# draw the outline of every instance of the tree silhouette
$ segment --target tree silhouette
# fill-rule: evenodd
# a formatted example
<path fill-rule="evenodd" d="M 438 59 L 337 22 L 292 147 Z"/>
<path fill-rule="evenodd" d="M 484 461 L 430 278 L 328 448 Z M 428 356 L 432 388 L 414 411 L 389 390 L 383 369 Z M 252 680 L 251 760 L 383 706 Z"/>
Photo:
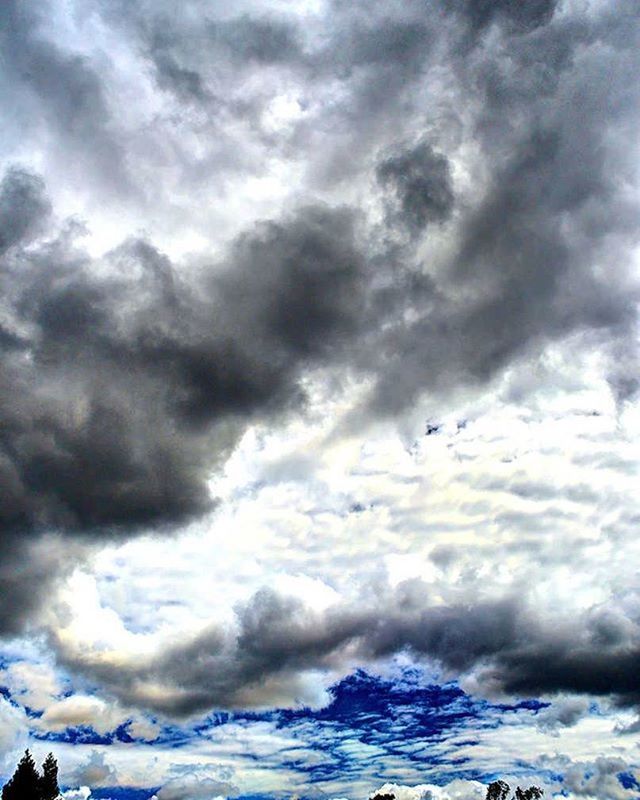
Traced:
<path fill-rule="evenodd" d="M 518 786 L 515 791 L 515 796 L 516 800 L 539 800 L 544 793 L 542 789 L 536 786 L 531 786 L 527 789 L 523 790 Z"/>
<path fill-rule="evenodd" d="M 42 766 L 42 775 L 40 783 L 41 800 L 55 800 L 60 793 L 58 783 L 58 767 L 57 762 L 52 753 L 49 753 L 45 759 Z"/>
<path fill-rule="evenodd" d="M 41 777 L 36 767 L 35 762 L 29 750 L 26 750 L 15 771 L 13 776 L 2 789 L 2 800 L 56 800 L 60 794 L 57 777 L 58 773 L 58 765 L 52 753 L 48 754 L 42 766 L 43 773 Z"/>
<path fill-rule="evenodd" d="M 489 784 L 487 788 L 486 796 L 486 800 L 507 800 L 510 790 L 510 786 L 502 780 L 498 780 Z M 515 791 L 513 800 L 539 800 L 545 792 L 539 787 L 532 785 L 526 789 L 522 789 L 518 786 Z"/>
<path fill-rule="evenodd" d="M 486 795 L 486 800 L 506 800 L 510 790 L 509 786 L 506 782 L 499 780 L 488 784 Z"/>
<path fill-rule="evenodd" d="M 41 779 L 32 756 L 27 749 L 24 755 L 20 761 L 13 776 L 3 788 L 2 793 L 2 800 L 41 800 L 41 788 L 40 783 Z"/>

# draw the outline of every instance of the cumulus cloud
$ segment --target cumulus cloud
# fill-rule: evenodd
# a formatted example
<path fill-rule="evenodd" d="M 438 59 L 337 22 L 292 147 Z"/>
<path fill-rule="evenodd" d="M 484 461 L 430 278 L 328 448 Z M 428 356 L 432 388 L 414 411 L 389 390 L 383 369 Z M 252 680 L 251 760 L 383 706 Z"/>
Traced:
<path fill-rule="evenodd" d="M 628 764 L 621 758 L 603 758 L 590 762 L 583 763 L 579 762 L 571 763 L 565 771 L 563 783 L 571 796 L 596 798 L 605 797 L 620 800 L 633 796 L 636 790 L 638 775 L 636 770 L 630 769 Z M 625 783 L 621 778 L 622 773 L 632 778 L 631 785 Z"/>
<path fill-rule="evenodd" d="M 550 707 L 541 711 L 536 718 L 536 726 L 542 730 L 549 731 L 559 735 L 562 728 L 570 727 L 574 725 L 586 715 L 589 711 L 590 701 L 585 697 L 557 697 Z"/>
<path fill-rule="evenodd" d="M 96 788 L 103 786 L 115 786 L 118 782 L 118 777 L 115 769 L 106 760 L 105 753 L 93 750 L 84 763 L 80 764 L 75 770 L 71 778 L 72 782 L 91 787 Z"/>
<path fill-rule="evenodd" d="M 381 794 L 390 794 L 397 800 L 463 800 L 463 798 L 473 798 L 473 800 L 481 800 L 486 794 L 486 786 L 477 781 L 469 780 L 454 780 L 444 786 L 437 786 L 429 784 L 422 784 L 414 786 L 409 786 L 392 783 L 385 783 L 370 796 L 374 797 Z"/>
<path fill-rule="evenodd" d="M 2 763 L 5 770 L 9 770 L 11 763 L 10 759 L 13 755 L 23 743 L 26 736 L 28 725 L 27 717 L 23 710 L 2 697 L 0 701 L 0 753 L 2 756 Z"/>

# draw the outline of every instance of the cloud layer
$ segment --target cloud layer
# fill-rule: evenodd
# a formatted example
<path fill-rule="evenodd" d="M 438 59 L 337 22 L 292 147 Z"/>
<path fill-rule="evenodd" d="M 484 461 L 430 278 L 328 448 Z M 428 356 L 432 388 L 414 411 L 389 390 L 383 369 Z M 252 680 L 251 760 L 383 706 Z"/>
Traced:
<path fill-rule="evenodd" d="M 590 723 L 593 702 L 605 705 L 620 739 L 634 730 L 640 660 L 633 481 L 637 474 L 638 157 L 640 20 L 636 2 L 434 0 L 400 3 L 240 1 L 230 9 L 203 1 L 7 1 L 1 7 L 3 129 L 0 174 L 0 635 L 24 652 L 1 667 L 11 702 L 7 750 L 22 736 L 20 706 L 38 736 L 62 736 L 85 726 L 83 743 L 103 747 L 114 729 L 149 746 L 169 718 L 186 725 L 211 711 L 326 703 L 329 684 L 360 666 L 381 669 L 396 659 L 419 662 L 485 697 L 551 697 L 555 705 L 537 708 L 536 736 Z M 566 779 L 575 796 L 627 796 L 625 766 L 602 761 Z M 157 799 L 232 793 L 244 778 L 211 772 L 197 781 L 187 769 L 166 775 Z M 110 763 L 98 749 L 76 765 L 77 784 L 133 781 L 135 769 Z M 56 668 L 35 667 L 32 650 L 44 641 Z M 585 749 L 574 754 L 580 765 L 597 763 Z"/>

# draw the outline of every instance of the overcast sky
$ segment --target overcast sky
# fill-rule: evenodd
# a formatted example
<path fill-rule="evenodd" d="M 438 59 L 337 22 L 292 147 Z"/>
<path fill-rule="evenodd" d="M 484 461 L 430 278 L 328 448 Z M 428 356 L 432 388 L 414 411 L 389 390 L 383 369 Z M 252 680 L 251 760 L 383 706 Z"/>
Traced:
<path fill-rule="evenodd" d="M 37 0 L 0 2 L 0 633 L 0 782 L 6 781 L 26 746 L 40 759 L 53 749 L 67 800 L 212 800 L 216 798 L 365 798 L 383 786 L 400 800 L 483 800 L 485 783 L 498 777 L 573 800 L 631 800 L 640 794 L 640 450 L 640 383 L 637 310 L 640 293 L 640 8 L 634 0 Z"/>

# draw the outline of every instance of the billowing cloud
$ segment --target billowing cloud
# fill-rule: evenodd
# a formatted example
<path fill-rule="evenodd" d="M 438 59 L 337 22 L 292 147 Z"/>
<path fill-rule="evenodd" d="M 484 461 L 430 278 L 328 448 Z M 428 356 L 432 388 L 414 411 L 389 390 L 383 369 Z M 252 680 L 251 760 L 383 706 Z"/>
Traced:
<path fill-rule="evenodd" d="M 352 216 L 347 211 L 309 206 L 282 223 L 262 226 L 235 243 L 227 263 L 207 272 L 194 286 L 181 279 L 168 259 L 144 241 L 130 241 L 109 255 L 99 268 L 62 236 L 28 251 L 14 246 L 3 267 L 6 329 L 2 366 L 2 476 L 6 492 L 2 512 L 2 534 L 18 549 L 25 547 L 25 535 L 51 530 L 109 537 L 145 526 L 174 524 L 204 512 L 212 503 L 205 481 L 247 422 L 298 407 L 305 397 L 299 382 L 303 369 L 338 356 L 346 337 L 353 335 L 363 311 L 364 261 L 356 246 Z M 24 222 L 17 229 L 29 231 L 34 207 L 44 208 L 39 181 L 19 176 L 34 197 L 23 205 Z M 16 173 L 10 173 L 4 184 L 5 197 L 15 191 Z M 20 605 L 9 590 L 2 593 L 13 609 Z"/>
<path fill-rule="evenodd" d="M 237 628 L 212 625 L 186 640 L 145 657 L 124 660 L 97 647 L 91 652 L 63 636 L 55 642 L 59 658 L 67 667 L 87 675 L 127 703 L 182 717 L 214 707 L 232 708 L 296 703 L 302 699 L 300 678 L 308 670 L 344 670 L 350 663 L 371 662 L 406 652 L 438 664 L 451 675 L 468 675 L 481 692 L 526 696 L 553 695 L 561 692 L 613 698 L 621 704 L 634 705 L 639 701 L 635 676 L 640 651 L 637 622 L 631 620 L 623 638 L 604 644 L 588 615 L 573 625 L 560 619 L 548 622 L 536 619 L 535 612 L 516 596 L 449 606 L 430 603 L 428 585 L 418 580 L 403 582 L 394 590 L 378 591 L 378 598 L 362 599 L 360 603 L 331 606 L 324 612 L 314 611 L 296 598 L 282 596 L 264 588 L 237 610 Z M 540 724 L 552 727 L 574 723 L 585 710 L 583 702 L 559 705 L 550 716 L 542 716 Z"/>
<path fill-rule="evenodd" d="M 631 240 L 635 203 L 619 182 L 630 175 L 630 160 L 604 131 L 629 124 L 634 108 L 628 97 L 636 50 L 604 11 L 589 25 L 561 19 L 528 37 L 470 54 L 457 65 L 468 80 L 472 75 L 485 101 L 469 126 L 490 166 L 475 198 L 462 194 L 466 210 L 455 226 L 452 255 L 437 279 L 407 256 L 397 279 L 371 266 L 392 257 L 357 240 L 354 212 L 345 207 L 305 206 L 247 231 L 233 242 L 224 261 L 191 278 L 146 240 L 131 239 L 96 263 L 71 243 L 69 232 L 24 248 L 49 206 L 41 181 L 23 170 L 10 171 L 3 182 L 4 240 L 11 248 L 4 265 L 3 482 L 10 489 L 3 510 L 3 529 L 9 532 L 49 529 L 116 532 L 179 523 L 211 507 L 205 480 L 249 422 L 300 406 L 304 371 L 319 365 L 352 365 L 373 377 L 372 409 L 386 413 L 401 411 L 420 393 L 482 383 L 536 346 L 583 328 L 609 341 L 632 362 L 636 296 L 622 269 L 602 276 L 600 260 L 623 259 Z M 376 177 L 395 194 L 403 222 L 414 231 L 450 215 L 454 197 L 449 160 L 435 141 L 389 155 L 376 165 Z M 287 38 L 286 28 L 245 18 L 219 24 L 223 42 L 242 42 L 245 60 L 269 58 Z M 615 68 L 602 74 L 595 34 L 617 44 Z M 491 131 L 491 124 L 518 107 L 522 124 Z M 612 368 L 616 388 L 625 396 L 632 385 Z M 529 67 L 532 57 L 552 71 L 543 78 Z"/>
<path fill-rule="evenodd" d="M 68 789 L 62 793 L 64 800 L 88 800 L 91 794 L 91 789 L 87 786 L 77 788 L 73 789 Z"/>
<path fill-rule="evenodd" d="M 637 789 L 637 770 L 631 770 L 623 758 L 598 758 L 593 762 L 571 764 L 564 774 L 564 783 L 571 796 L 596 798 L 605 797 L 610 797 L 616 800 L 622 800 L 634 794 Z"/>

